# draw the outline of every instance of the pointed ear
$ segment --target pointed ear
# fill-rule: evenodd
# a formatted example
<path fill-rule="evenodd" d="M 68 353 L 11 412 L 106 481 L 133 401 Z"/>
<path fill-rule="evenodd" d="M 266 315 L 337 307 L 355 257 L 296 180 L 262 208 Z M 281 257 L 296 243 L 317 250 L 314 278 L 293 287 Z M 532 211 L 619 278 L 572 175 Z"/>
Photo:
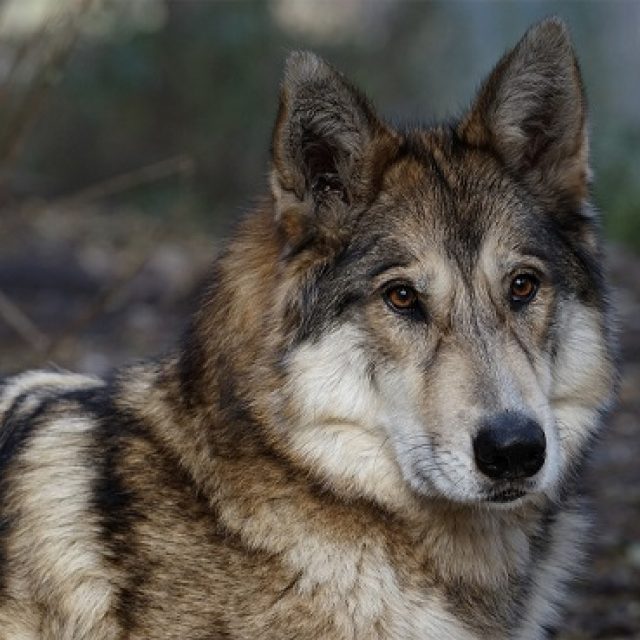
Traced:
<path fill-rule="evenodd" d="M 502 58 L 481 88 L 472 109 L 461 123 L 459 134 L 471 144 L 493 148 L 513 173 L 521 178 L 542 197 L 557 205 L 558 200 L 576 205 L 587 199 L 590 174 L 588 164 L 588 140 L 586 128 L 586 106 L 581 77 L 566 27 L 559 19 L 552 18 L 533 26 L 515 47 Z"/>
<path fill-rule="evenodd" d="M 324 208 L 343 208 L 366 198 L 371 189 L 373 146 L 383 138 L 388 139 L 390 135 L 365 98 L 336 71 L 316 56 L 307 52 L 294 52 L 287 59 L 278 116 L 273 135 L 271 184 L 276 206 L 276 213 L 279 218 L 295 210 L 295 215 L 312 216 Z"/>

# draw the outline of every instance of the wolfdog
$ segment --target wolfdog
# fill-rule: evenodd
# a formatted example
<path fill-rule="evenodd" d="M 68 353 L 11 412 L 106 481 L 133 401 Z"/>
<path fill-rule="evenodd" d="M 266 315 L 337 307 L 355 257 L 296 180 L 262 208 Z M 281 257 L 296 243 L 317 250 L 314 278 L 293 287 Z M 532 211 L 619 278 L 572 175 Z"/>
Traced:
<path fill-rule="evenodd" d="M 565 26 L 554 18 L 536 25 L 498 62 L 464 117 L 435 128 L 402 128 L 387 125 L 346 78 L 311 53 L 292 53 L 287 61 L 273 138 L 269 198 L 243 222 L 214 265 L 212 281 L 179 348 L 168 357 L 118 370 L 107 381 L 53 371 L 31 372 L 4 380 L 1 390 L 0 639 L 121 639 L 540 639 L 557 624 L 566 584 L 577 564 L 585 527 L 578 472 L 614 394 L 615 371 L 598 218 L 590 202 L 584 87 Z"/>

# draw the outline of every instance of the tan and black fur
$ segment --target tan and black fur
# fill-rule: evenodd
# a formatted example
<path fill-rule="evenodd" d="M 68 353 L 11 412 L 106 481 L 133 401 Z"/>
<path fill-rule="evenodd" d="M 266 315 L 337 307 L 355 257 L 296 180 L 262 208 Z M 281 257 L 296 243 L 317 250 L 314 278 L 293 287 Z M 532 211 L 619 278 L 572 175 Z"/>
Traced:
<path fill-rule="evenodd" d="M 311 54 L 295 53 L 288 59 L 272 150 L 271 197 L 243 223 L 214 266 L 212 280 L 181 347 L 171 357 L 119 370 L 107 381 L 55 372 L 32 372 L 3 381 L 0 396 L 0 640 L 269 639 L 540 639 L 557 624 L 566 582 L 578 563 L 585 522 L 579 497 L 579 469 L 611 400 L 615 375 L 598 222 L 590 201 L 584 94 L 577 65 L 564 25 L 552 19 L 533 27 L 498 64 L 464 118 L 436 128 L 397 129 L 386 125 L 344 77 Z M 545 434 L 544 466 L 526 478 L 491 479 L 478 470 L 472 447 L 482 424 L 495 415 L 520 416 Z M 524 272 L 537 282 L 535 296 L 520 306 L 510 298 L 514 279 Z M 394 307 L 388 293 L 400 284 L 415 293 L 417 301 L 407 312 Z"/>

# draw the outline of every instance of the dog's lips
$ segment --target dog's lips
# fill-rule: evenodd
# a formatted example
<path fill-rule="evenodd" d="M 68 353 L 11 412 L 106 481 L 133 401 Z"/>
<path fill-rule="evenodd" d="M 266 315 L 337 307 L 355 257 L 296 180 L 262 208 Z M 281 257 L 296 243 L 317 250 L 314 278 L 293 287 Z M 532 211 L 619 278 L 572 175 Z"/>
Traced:
<path fill-rule="evenodd" d="M 495 503 L 507 503 L 515 501 L 525 496 L 528 493 L 524 490 L 519 488 L 509 488 L 491 494 L 488 498 L 488 501 Z"/>

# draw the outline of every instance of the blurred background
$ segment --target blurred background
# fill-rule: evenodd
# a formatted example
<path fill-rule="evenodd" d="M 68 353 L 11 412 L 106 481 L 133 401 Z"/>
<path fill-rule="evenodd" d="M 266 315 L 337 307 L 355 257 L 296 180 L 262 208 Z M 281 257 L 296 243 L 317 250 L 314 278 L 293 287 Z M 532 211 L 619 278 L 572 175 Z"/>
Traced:
<path fill-rule="evenodd" d="M 283 59 L 292 48 L 314 49 L 357 82 L 389 120 L 428 121 L 460 113 L 503 51 L 515 43 L 530 24 L 550 14 L 560 15 L 569 24 L 582 67 L 590 103 L 595 199 L 603 213 L 621 328 L 623 378 L 619 408 L 591 466 L 587 487 L 596 504 L 598 526 L 587 573 L 560 638 L 640 638 L 640 323 L 640 1 L 582 2 L 412 2 L 396 0 L 274 0 L 270 2 L 162 0 L 0 0 L 0 375 L 32 366 L 50 365 L 101 374 L 122 363 L 171 348 L 181 333 L 213 256 L 234 223 L 266 189 L 269 144 Z"/>

